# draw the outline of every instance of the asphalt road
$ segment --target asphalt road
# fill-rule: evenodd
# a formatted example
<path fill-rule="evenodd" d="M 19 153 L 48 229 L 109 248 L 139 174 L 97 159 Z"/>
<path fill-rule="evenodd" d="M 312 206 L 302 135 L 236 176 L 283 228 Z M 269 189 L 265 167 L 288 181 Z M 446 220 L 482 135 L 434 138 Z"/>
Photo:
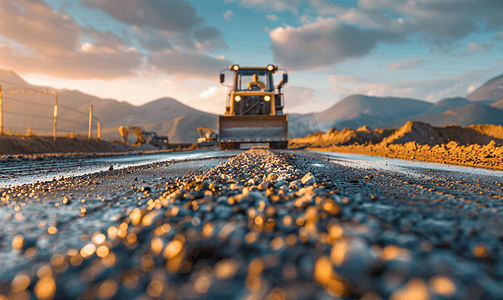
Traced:
<path fill-rule="evenodd" d="M 384 158 L 310 151 L 284 151 L 268 152 L 253 150 L 244 158 L 242 152 L 216 151 L 181 153 L 159 157 L 145 156 L 121 157 L 119 162 L 110 158 L 52 158 L 50 162 L 45 160 L 11 161 L 1 164 L 0 215 L 0 295 L 25 299 L 72 298 L 129 299 L 169 298 L 290 299 L 327 299 L 339 297 L 361 299 L 503 299 L 503 272 L 502 249 L 503 172 L 388 159 Z"/>

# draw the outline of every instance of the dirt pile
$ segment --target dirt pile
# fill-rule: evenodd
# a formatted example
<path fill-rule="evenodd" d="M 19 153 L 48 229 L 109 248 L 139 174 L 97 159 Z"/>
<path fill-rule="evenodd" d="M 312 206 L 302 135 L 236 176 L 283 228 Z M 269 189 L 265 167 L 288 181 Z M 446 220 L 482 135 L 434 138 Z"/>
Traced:
<path fill-rule="evenodd" d="M 495 125 L 473 125 L 466 127 L 452 125 L 441 127 L 433 127 L 426 123 L 409 121 L 398 130 L 380 129 L 371 130 L 367 125 L 356 130 L 349 128 L 339 131 L 333 129 L 326 133 L 320 132 L 316 134 L 291 140 L 290 148 L 306 148 L 320 150 L 381 156 L 393 158 L 419 160 L 424 161 L 483 167 L 503 170 L 503 127 Z"/>
<path fill-rule="evenodd" d="M 313 134 L 311 134 L 301 138 L 297 138 L 290 141 L 294 148 L 307 147 L 325 147 L 333 145 L 349 145 L 357 143 L 359 144 L 372 143 L 377 143 L 390 134 L 390 130 L 377 130 L 373 131 L 369 126 L 364 126 L 355 130 L 348 127 L 340 131 L 334 128 L 333 128 L 327 133 L 320 132 Z"/>
<path fill-rule="evenodd" d="M 23 154 L 46 153 L 63 153 L 86 152 L 99 152 L 124 151 L 123 147 L 118 146 L 106 141 L 94 139 L 82 139 L 78 138 L 58 137 L 54 142 L 52 137 L 27 137 L 8 135 L 0 136 L 0 155 L 11 154 Z"/>
<path fill-rule="evenodd" d="M 434 128 L 429 125 L 424 123 L 418 122 L 409 121 L 403 126 L 388 137 L 383 139 L 381 142 L 383 144 L 404 144 L 408 142 L 415 142 L 419 144 L 425 144 L 433 146 L 439 144 L 443 144 L 444 142 L 443 138 L 436 132 Z"/>

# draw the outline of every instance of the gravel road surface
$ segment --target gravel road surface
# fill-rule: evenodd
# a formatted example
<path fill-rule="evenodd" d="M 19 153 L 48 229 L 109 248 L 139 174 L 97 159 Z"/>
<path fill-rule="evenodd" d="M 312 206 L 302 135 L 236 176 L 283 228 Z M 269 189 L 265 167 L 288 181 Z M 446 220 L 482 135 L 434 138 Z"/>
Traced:
<path fill-rule="evenodd" d="M 207 153 L 198 157 L 117 168 L 114 162 L 105 170 L 81 176 L 70 175 L 49 181 L 10 186 L 0 189 L 0 299 L 346 299 L 503 299 L 502 173 L 484 170 L 423 163 L 402 166 L 390 159 L 377 160 L 306 151 L 274 151 L 253 149 L 242 152 Z"/>

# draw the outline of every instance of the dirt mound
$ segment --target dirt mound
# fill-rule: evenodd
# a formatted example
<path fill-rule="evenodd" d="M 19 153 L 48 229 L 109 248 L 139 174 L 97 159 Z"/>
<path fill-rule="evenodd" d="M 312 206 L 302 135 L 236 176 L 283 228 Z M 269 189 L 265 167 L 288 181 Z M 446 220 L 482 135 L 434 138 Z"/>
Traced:
<path fill-rule="evenodd" d="M 355 131 L 355 130 L 348 127 L 340 131 L 334 128 L 333 128 L 327 133 L 320 132 L 308 135 L 303 138 L 297 138 L 290 141 L 296 145 L 295 147 L 309 146 L 314 147 L 324 147 L 332 145 L 348 145 L 356 143 L 360 144 L 371 143 L 376 143 L 382 139 L 381 134 L 373 131 L 368 126 L 364 126 Z"/>
<path fill-rule="evenodd" d="M 461 145 L 486 145 L 492 142 L 499 146 L 503 145 L 503 127 L 495 125 L 472 125 L 468 127 L 463 127 L 455 125 L 446 126 L 435 128 L 436 132 L 442 137 L 443 137 L 446 143 L 453 141 Z"/>
<path fill-rule="evenodd" d="M 497 125 L 472 125 L 467 127 L 463 127 L 456 125 L 449 125 L 441 127 L 434 127 L 422 122 L 410 121 L 397 130 L 391 129 L 377 129 L 373 130 L 368 126 L 364 126 L 360 127 L 356 130 L 349 128 L 339 131 L 333 128 L 327 133 L 320 132 L 301 138 L 292 139 L 291 143 L 293 147 L 301 145 L 312 147 L 323 147 L 335 145 L 368 144 L 380 144 L 384 146 L 391 144 L 404 144 L 412 142 L 418 145 L 427 145 L 432 146 L 446 144 L 452 141 L 460 145 L 487 145 L 493 141 L 496 146 L 503 146 L 503 126 Z"/>
<path fill-rule="evenodd" d="M 64 153 L 87 152 L 99 152 L 124 151 L 123 147 L 118 146 L 106 141 L 94 139 L 83 139 L 63 137 L 58 137 L 54 142 L 52 137 L 31 137 L 9 136 L 0 136 L 0 155 L 11 154 L 23 154 L 46 153 Z"/>
<path fill-rule="evenodd" d="M 440 127 L 434 127 L 422 122 L 409 121 L 398 130 L 386 129 L 377 129 L 373 130 L 367 126 L 363 126 L 355 130 L 347 128 L 341 131 L 333 129 L 326 133 L 321 132 L 301 138 L 291 139 L 290 148 L 303 147 L 326 151 L 363 154 L 403 159 L 407 159 L 482 167 L 503 170 L 503 126 L 493 125 L 473 125 L 466 127 L 451 125 Z"/>
<path fill-rule="evenodd" d="M 467 128 L 471 128 L 479 132 L 479 133 L 499 139 L 503 139 L 503 126 L 499 125 L 472 125 Z"/>
<path fill-rule="evenodd" d="M 381 143 L 386 144 L 404 144 L 408 142 L 414 142 L 422 145 L 427 144 L 432 146 L 438 144 L 444 143 L 444 139 L 437 133 L 433 127 L 428 124 L 420 122 L 409 121 L 403 126 L 388 137 L 383 139 Z"/>

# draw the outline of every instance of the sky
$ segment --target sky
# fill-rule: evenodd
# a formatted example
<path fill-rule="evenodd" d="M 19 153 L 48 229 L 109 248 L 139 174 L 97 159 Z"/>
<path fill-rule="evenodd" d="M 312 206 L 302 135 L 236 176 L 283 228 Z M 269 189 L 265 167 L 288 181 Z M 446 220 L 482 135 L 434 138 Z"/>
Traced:
<path fill-rule="evenodd" d="M 223 114 L 227 88 L 218 83 L 218 74 L 233 64 L 244 66 L 265 66 L 272 63 L 289 73 L 289 82 L 285 87 L 285 112 L 290 113 L 321 112 L 350 94 L 412 98 L 433 102 L 450 97 L 465 96 L 493 77 L 503 74 L 503 1 L 495 0 L 184 0 L 0 0 L 0 69 L 15 71 L 30 83 L 58 88 L 74 89 L 103 98 L 111 98 L 140 105 L 162 97 L 171 97 L 197 109 L 218 114 Z"/>

